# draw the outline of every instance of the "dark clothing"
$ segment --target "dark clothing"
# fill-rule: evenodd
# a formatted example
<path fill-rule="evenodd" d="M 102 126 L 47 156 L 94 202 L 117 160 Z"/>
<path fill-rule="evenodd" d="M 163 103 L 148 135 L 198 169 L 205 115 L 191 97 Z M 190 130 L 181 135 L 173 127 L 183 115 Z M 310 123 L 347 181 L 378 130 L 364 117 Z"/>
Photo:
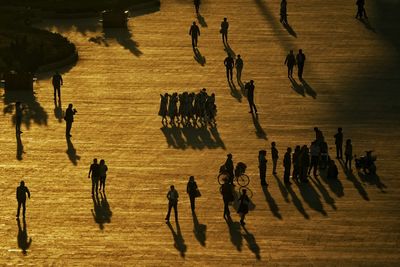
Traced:
<path fill-rule="evenodd" d="M 234 64 L 234 59 L 231 57 L 229 56 L 225 58 L 224 63 L 224 64 L 226 68 L 226 72 L 227 78 L 228 80 L 232 80 Z"/>
<path fill-rule="evenodd" d="M 277 174 L 276 173 L 277 162 L 279 158 L 278 151 L 276 148 L 277 147 L 271 147 L 271 153 L 273 164 L 273 174 Z"/>
<path fill-rule="evenodd" d="M 227 42 L 227 39 L 229 24 L 227 21 L 223 21 L 221 24 L 221 29 L 220 31 L 222 35 L 222 39 L 224 43 Z"/>
<path fill-rule="evenodd" d="M 189 195 L 191 207 L 191 210 L 194 211 L 195 209 L 195 199 L 197 195 L 197 191 L 198 187 L 196 183 L 196 182 L 192 181 L 194 182 L 189 181 L 187 185 L 187 192 Z"/>
<path fill-rule="evenodd" d="M 61 98 L 60 91 L 61 86 L 63 83 L 63 82 L 62 78 L 60 74 L 54 74 L 52 78 L 52 83 L 54 90 L 54 99 L 56 99 L 56 95 L 58 94 L 58 98 Z"/>
<path fill-rule="evenodd" d="M 18 135 L 21 131 L 22 115 L 23 107 L 22 109 L 20 105 L 17 105 L 15 106 L 16 110 L 16 131 Z"/>
<path fill-rule="evenodd" d="M 16 196 L 18 204 L 17 213 L 17 217 L 19 217 L 21 205 L 23 209 L 23 217 L 25 217 L 26 207 L 25 202 L 26 204 L 26 196 L 27 194 L 30 199 L 30 194 L 29 190 L 26 186 L 20 185 L 16 190 Z"/>
<path fill-rule="evenodd" d="M 223 197 L 224 207 L 224 217 L 225 215 L 229 216 L 230 214 L 229 207 L 229 203 L 234 200 L 234 197 L 232 191 L 232 185 L 227 183 L 224 183 L 221 187 L 221 193 Z"/>
<path fill-rule="evenodd" d="M 229 175 L 229 182 L 232 183 L 233 183 L 234 173 L 234 165 L 232 160 L 228 158 L 225 163 L 225 165 L 224 163 L 225 169 Z"/>
<path fill-rule="evenodd" d="M 255 88 L 254 84 L 249 83 L 247 87 L 247 99 L 249 103 L 250 111 L 252 113 L 253 113 L 253 108 L 256 114 L 257 113 L 257 109 L 255 104 L 254 101 L 254 92 Z"/>
<path fill-rule="evenodd" d="M 334 135 L 336 148 L 337 158 L 340 159 L 343 157 L 343 152 L 342 148 L 343 142 L 343 133 L 339 132 L 338 133 Z"/>
<path fill-rule="evenodd" d="M 266 179 L 267 163 L 267 159 L 263 156 L 259 156 L 259 167 L 260 177 L 261 185 L 267 185 Z"/>
<path fill-rule="evenodd" d="M 241 58 L 237 58 L 239 59 L 236 59 L 235 66 L 236 66 L 237 78 L 238 81 L 241 81 L 241 75 L 243 67 L 243 60 Z"/>
<path fill-rule="evenodd" d="M 98 186 L 100 175 L 100 169 L 98 164 L 96 163 L 92 163 L 90 167 L 89 174 L 90 175 L 91 173 L 92 187 L 92 194 L 94 194 L 94 192 L 98 193 Z"/>
<path fill-rule="evenodd" d="M 352 145 L 350 144 L 346 144 L 345 151 L 345 164 L 346 168 L 351 169 L 352 153 Z"/>
<path fill-rule="evenodd" d="M 280 21 L 282 24 L 282 22 L 287 24 L 287 2 L 285 1 L 281 1 L 280 12 L 280 16 L 281 16 Z"/>
<path fill-rule="evenodd" d="M 292 156 L 293 170 L 293 171 L 292 175 L 293 179 L 298 179 L 299 171 L 299 151 L 295 151 Z"/>
<path fill-rule="evenodd" d="M 239 199 L 239 204 L 238 213 L 247 214 L 249 210 L 249 204 L 250 200 L 249 200 L 248 196 L 243 194 Z"/>
<path fill-rule="evenodd" d="M 337 179 L 338 177 L 338 171 L 337 167 L 335 163 L 330 163 L 329 167 L 328 168 L 327 178 L 330 179 Z"/>
<path fill-rule="evenodd" d="M 198 37 L 199 35 L 200 37 L 200 30 L 198 26 L 196 25 L 192 25 L 190 29 L 189 34 L 191 35 L 192 41 L 192 47 L 197 47 Z"/>
<path fill-rule="evenodd" d="M 298 68 L 298 77 L 301 78 L 302 78 L 303 71 L 304 67 L 304 64 L 306 59 L 305 54 L 302 53 L 300 54 L 301 53 L 297 54 L 296 59 L 297 64 Z"/>
<path fill-rule="evenodd" d="M 194 4 L 196 11 L 196 13 L 199 13 L 199 9 L 201 2 L 200 0 L 194 0 Z"/>
<path fill-rule="evenodd" d="M 175 190 L 170 190 L 167 195 L 167 197 L 169 201 L 168 208 L 168 212 L 166 218 L 167 221 L 169 221 L 171 210 L 173 208 L 174 208 L 175 218 L 176 221 L 178 221 L 178 214 L 177 205 L 179 196 L 178 192 L 174 189 Z"/>
<path fill-rule="evenodd" d="M 66 122 L 66 135 L 68 136 L 70 135 L 71 127 L 72 129 L 72 124 L 74 120 L 74 116 L 76 112 L 76 111 L 71 108 L 67 108 L 65 113 L 65 117 L 64 118 Z"/>
<path fill-rule="evenodd" d="M 288 77 L 292 77 L 293 72 L 293 68 L 296 64 L 296 60 L 294 54 L 289 53 L 286 58 L 284 64 L 287 65 L 288 69 Z"/>
<path fill-rule="evenodd" d="M 302 152 L 300 155 L 300 178 L 302 182 L 307 182 L 307 172 L 309 168 L 310 164 L 310 161 L 309 154 L 305 152 Z"/>
<path fill-rule="evenodd" d="M 284 156 L 283 164 L 284 166 L 284 183 L 289 183 L 291 166 L 291 157 L 290 152 L 286 152 Z"/>
<path fill-rule="evenodd" d="M 357 9 L 356 19 L 357 18 L 358 18 L 362 19 L 364 15 L 366 19 L 367 17 L 366 12 L 364 7 L 365 3 L 365 1 L 363 0 L 357 0 L 356 3 L 358 11 Z"/>

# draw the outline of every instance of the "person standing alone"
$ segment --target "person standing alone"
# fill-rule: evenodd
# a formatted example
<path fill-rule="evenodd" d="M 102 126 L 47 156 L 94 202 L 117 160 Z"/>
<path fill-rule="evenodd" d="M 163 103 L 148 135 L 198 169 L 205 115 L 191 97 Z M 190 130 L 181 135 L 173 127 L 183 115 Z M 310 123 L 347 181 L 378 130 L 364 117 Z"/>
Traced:
<path fill-rule="evenodd" d="M 72 126 L 72 124 L 74 120 L 74 116 L 77 112 L 76 109 L 73 109 L 73 105 L 71 104 L 69 104 L 67 109 L 66 110 L 64 120 L 65 118 L 66 124 L 66 137 L 68 138 L 73 136 L 70 133 Z"/>
<path fill-rule="evenodd" d="M 274 142 L 272 142 L 271 145 L 271 153 L 273 164 L 273 173 L 274 175 L 277 174 L 276 171 L 277 164 L 279 157 L 279 153 L 276 147 L 276 143 Z"/>
<path fill-rule="evenodd" d="M 190 176 L 187 185 L 187 190 L 186 190 L 189 196 L 192 213 L 196 212 L 195 211 L 195 198 L 198 197 L 198 187 L 196 182 L 195 181 L 193 176 Z"/>
<path fill-rule="evenodd" d="M 28 195 L 29 200 L 30 198 L 30 193 L 29 189 L 25 186 L 25 182 L 21 180 L 20 184 L 21 185 L 17 187 L 16 192 L 16 196 L 18 204 L 17 212 L 16 217 L 19 218 L 21 205 L 23 209 L 22 214 L 23 212 L 23 216 L 25 219 L 26 205 L 26 195 Z"/>
<path fill-rule="evenodd" d="M 175 217 L 175 221 L 178 222 L 178 213 L 177 206 L 179 195 L 177 191 L 173 185 L 170 186 L 170 190 L 167 194 L 167 198 L 169 202 L 168 205 L 168 212 L 165 219 L 167 222 L 168 224 L 170 217 L 171 209 L 174 208 Z"/>
<path fill-rule="evenodd" d="M 224 18 L 222 22 L 221 23 L 221 27 L 220 32 L 222 35 L 222 39 L 224 44 L 227 44 L 228 42 L 228 32 L 229 24 L 227 20 L 227 18 Z"/>
<path fill-rule="evenodd" d="M 61 75 L 57 72 L 56 71 L 52 78 L 52 83 L 54 90 L 54 101 L 56 101 L 57 97 L 57 93 L 58 95 L 59 100 L 61 100 L 61 96 L 60 89 L 63 84 L 63 80 Z"/>
<path fill-rule="evenodd" d="M 305 55 L 302 51 L 302 49 L 299 49 L 299 53 L 296 55 L 296 59 L 298 68 L 298 75 L 299 79 L 302 79 L 303 72 L 305 60 L 306 60 L 306 56 Z"/>
<path fill-rule="evenodd" d="M 254 89 L 255 91 L 254 81 L 252 80 L 250 80 L 250 82 L 247 87 L 247 98 L 249 105 L 250 109 L 249 113 L 253 113 L 253 108 L 254 110 L 254 111 L 257 115 L 257 110 L 256 106 L 254 102 Z"/>
<path fill-rule="evenodd" d="M 192 42 L 192 46 L 193 48 L 197 47 L 198 37 L 199 35 L 200 37 L 200 30 L 198 26 L 197 27 L 196 22 L 193 22 L 193 23 L 190 28 L 189 35 L 191 35 Z"/>

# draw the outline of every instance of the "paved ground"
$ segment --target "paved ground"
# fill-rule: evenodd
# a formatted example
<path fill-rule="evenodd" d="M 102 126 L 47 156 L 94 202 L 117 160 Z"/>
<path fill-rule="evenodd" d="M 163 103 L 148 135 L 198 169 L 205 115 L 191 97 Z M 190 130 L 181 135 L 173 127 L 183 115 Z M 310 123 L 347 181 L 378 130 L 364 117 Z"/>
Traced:
<path fill-rule="evenodd" d="M 0 187 L 3 198 L 0 205 L 0 265 L 148 265 L 152 266 L 187 265 L 193 266 L 226 265 L 322 265 L 397 266 L 399 262 L 399 200 L 398 159 L 400 155 L 399 130 L 399 61 L 398 16 L 392 16 L 398 4 L 393 1 L 368 1 L 369 25 L 354 19 L 355 7 L 352 1 L 330 1 L 324 6 L 317 0 L 290 2 L 288 8 L 291 33 L 279 24 L 279 1 L 245 0 L 202 1 L 201 13 L 203 18 L 198 50 L 205 58 L 204 67 L 195 60 L 187 31 L 195 18 L 191 0 L 162 1 L 161 11 L 135 17 L 129 23 L 129 31 L 111 31 L 103 33 L 95 20 L 49 21 L 41 26 L 64 34 L 78 46 L 80 61 L 63 72 L 65 84 L 62 90 L 62 110 L 71 102 L 78 110 L 70 144 L 64 138 L 65 125 L 59 108 L 54 105 L 48 74 L 42 75 L 35 86 L 35 95 L 22 97 L 29 107 L 21 140 L 16 143 L 10 106 L 16 96 L 4 95 L 4 114 L 1 118 Z M 271 141 L 276 141 L 282 157 L 285 147 L 311 143 L 314 125 L 321 128 L 332 148 L 335 129 L 342 125 L 346 138 L 352 138 L 355 154 L 374 148 L 378 157 L 378 175 L 374 177 L 344 173 L 340 167 L 340 182 L 332 183 L 320 177 L 307 186 L 283 187 L 281 165 L 277 177 L 270 176 L 270 162 L 268 166 L 269 189 L 263 191 L 258 182 L 257 155 L 259 149 L 269 149 Z M 218 124 L 214 129 L 179 129 L 163 128 L 157 115 L 160 93 L 169 92 L 196 91 L 203 87 L 217 94 Z M 240 228 L 236 214 L 228 225 L 221 216 L 223 207 L 216 179 L 218 169 L 230 151 L 236 161 L 247 162 L 255 208 L 248 215 L 246 228 Z M 253 121 L 238 84 L 232 90 L 227 83 L 222 62 L 226 54 L 218 32 L 220 22 L 225 15 L 230 21 L 229 47 L 237 54 L 241 54 L 245 62 L 243 80 L 255 79 L 259 121 Z M 107 197 L 100 196 L 96 208 L 90 194 L 90 184 L 86 174 L 93 157 L 104 158 L 109 166 Z M 15 213 L 15 188 L 23 177 L 33 195 L 27 206 L 26 234 L 33 239 L 25 256 L 20 251 L 24 244 L 23 221 L 19 233 Z M 288 81 L 283 61 L 288 50 L 303 48 L 307 58 L 304 77 L 307 85 Z M 173 221 L 170 229 L 165 223 L 166 194 L 170 184 L 175 184 L 181 196 L 179 228 Z M 197 217 L 192 217 L 185 188 L 189 174 L 195 176 L 203 196 L 198 200 Z"/>

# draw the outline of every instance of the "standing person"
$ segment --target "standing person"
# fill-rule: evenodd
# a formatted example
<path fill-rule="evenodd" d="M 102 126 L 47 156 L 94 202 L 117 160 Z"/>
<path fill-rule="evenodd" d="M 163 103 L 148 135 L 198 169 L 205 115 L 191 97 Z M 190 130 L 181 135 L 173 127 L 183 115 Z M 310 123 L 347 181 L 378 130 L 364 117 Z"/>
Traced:
<path fill-rule="evenodd" d="M 57 98 L 57 93 L 58 95 L 59 100 L 61 100 L 61 96 L 60 89 L 63 84 L 63 80 L 61 75 L 56 71 L 52 78 L 52 83 L 54 91 L 54 98 L 55 102 Z"/>
<path fill-rule="evenodd" d="M 274 142 L 272 142 L 271 145 L 271 153 L 273 164 L 273 173 L 274 175 L 278 173 L 276 171 L 277 164 L 279 157 L 279 153 L 276 147 L 276 143 Z"/>
<path fill-rule="evenodd" d="M 196 22 L 193 22 L 193 23 L 190 28 L 189 35 L 191 35 L 192 42 L 192 46 L 193 48 L 197 47 L 198 37 L 199 35 L 200 37 L 200 30 L 198 26 L 197 27 Z"/>
<path fill-rule="evenodd" d="M 237 58 L 235 64 L 237 77 L 237 81 L 239 82 L 241 81 L 241 77 L 243 66 L 244 64 L 242 59 L 240 55 L 237 55 Z"/>
<path fill-rule="evenodd" d="M 296 60 L 298 68 L 298 75 L 299 79 L 302 79 L 303 72 L 305 60 L 306 60 L 306 56 L 305 55 L 302 51 L 302 49 L 299 49 L 299 53 L 296 56 Z"/>
<path fill-rule="evenodd" d="M 72 124 L 74 120 L 74 116 L 77 112 L 76 109 L 73 109 L 73 104 L 69 104 L 67 109 L 66 110 L 64 119 L 66 122 L 66 137 L 68 138 L 73 136 L 70 133 L 72 126 Z"/>
<path fill-rule="evenodd" d="M 187 189 L 186 191 L 189 196 L 192 213 L 196 212 L 195 211 L 195 198 L 198 197 L 198 187 L 196 182 L 195 181 L 193 176 L 190 176 L 187 185 Z"/>
<path fill-rule="evenodd" d="M 317 176 L 317 172 L 319 161 L 320 151 L 320 147 L 317 143 L 317 141 L 313 141 L 311 144 L 310 149 L 311 159 L 311 163 L 308 171 L 308 175 L 310 175 L 312 168 L 313 170 L 313 175 L 316 176 Z"/>
<path fill-rule="evenodd" d="M 29 200 L 30 198 L 30 193 L 29 189 L 25 186 L 25 182 L 21 180 L 20 184 L 21 185 L 17 187 L 16 192 L 16 197 L 18 204 L 17 212 L 16 217 L 19 218 L 20 211 L 21 205 L 23 209 L 22 214 L 23 212 L 23 216 L 25 219 L 26 205 L 26 195 L 28 195 Z"/>
<path fill-rule="evenodd" d="M 297 181 L 298 181 L 299 177 L 299 173 L 300 157 L 300 147 L 298 144 L 295 148 L 294 152 L 292 156 L 292 160 L 293 168 L 292 178 Z"/>
<path fill-rule="evenodd" d="M 167 194 L 167 198 L 169 202 L 168 205 L 168 212 L 165 219 L 167 222 L 168 224 L 170 217 L 171 209 L 174 208 L 175 217 L 175 221 L 178 222 L 178 213 L 177 206 L 179 195 L 177 191 L 173 185 L 170 186 L 170 190 Z"/>
<path fill-rule="evenodd" d="M 241 219 L 240 218 L 240 223 L 243 227 L 245 224 L 244 219 L 249 210 L 249 205 L 250 201 L 247 195 L 247 191 L 248 190 L 244 189 L 242 190 L 242 194 L 239 199 L 239 203 L 238 214 L 239 212 Z"/>
<path fill-rule="evenodd" d="M 282 0 L 280 6 L 280 22 L 284 24 L 288 24 L 287 17 L 287 2 L 286 0 Z"/>
<path fill-rule="evenodd" d="M 221 187 L 221 193 L 223 197 L 224 207 L 224 213 L 223 217 L 226 218 L 226 217 L 230 217 L 229 203 L 234 200 L 234 197 L 232 191 L 232 186 L 227 179 L 226 179 Z"/>
<path fill-rule="evenodd" d="M 254 81 L 252 80 L 250 80 L 250 82 L 247 87 L 247 98 L 249 105 L 250 109 L 249 113 L 253 113 L 253 108 L 254 110 L 254 111 L 257 115 L 257 110 L 256 106 L 254 102 L 254 89 L 255 91 Z"/>
<path fill-rule="evenodd" d="M 334 135 L 336 148 L 337 159 L 342 159 L 343 157 L 343 152 L 342 148 L 343 142 L 343 136 L 342 129 L 340 126 L 338 129 L 338 132 Z"/>
<path fill-rule="evenodd" d="M 104 159 L 101 159 L 99 165 L 99 171 L 100 185 L 99 190 L 103 189 L 103 192 L 105 192 L 105 185 L 107 174 L 108 168 L 106 164 Z"/>
<path fill-rule="evenodd" d="M 284 65 L 286 65 L 288 69 L 288 77 L 291 78 L 293 77 L 293 69 L 296 64 L 296 60 L 294 54 L 293 55 L 293 50 L 290 50 L 290 51 L 286 58 L 284 62 Z"/>
<path fill-rule="evenodd" d="M 362 19 L 364 14 L 364 16 L 367 20 L 368 18 L 364 7 L 365 3 L 365 0 L 358 0 L 356 1 L 357 9 L 357 13 L 355 18 L 357 19 L 358 18 Z"/>
<path fill-rule="evenodd" d="M 234 64 L 234 59 L 230 56 L 232 55 L 228 54 L 224 61 L 224 64 L 226 68 L 226 73 L 227 79 L 228 81 L 232 81 L 233 72 Z"/>
<path fill-rule="evenodd" d="M 308 147 L 305 145 L 301 148 L 300 157 L 300 178 L 301 182 L 306 183 L 308 182 L 307 176 L 307 172 L 310 164 L 309 151 Z"/>
<path fill-rule="evenodd" d="M 21 102 L 17 102 L 15 103 L 16 115 L 16 134 L 18 135 L 24 132 L 21 131 L 21 129 L 22 119 L 24 107 L 22 107 Z"/>
<path fill-rule="evenodd" d="M 260 177 L 261 185 L 264 186 L 268 186 L 268 185 L 266 181 L 267 162 L 266 155 L 266 151 L 264 150 L 260 150 L 259 153 L 258 159 L 259 163 L 259 167 Z"/>
<path fill-rule="evenodd" d="M 100 174 L 99 165 L 97 162 L 97 158 L 95 158 L 94 157 L 93 162 L 90 166 L 89 172 L 88 174 L 88 178 L 91 178 L 92 182 L 92 195 L 94 195 L 94 192 L 98 193 L 98 186 L 99 178 Z"/>
<path fill-rule="evenodd" d="M 222 35 L 222 39 L 224 44 L 227 44 L 228 42 L 228 32 L 229 24 L 227 20 L 227 18 L 224 18 L 222 22 L 221 23 L 221 27 L 220 32 Z"/>
<path fill-rule="evenodd" d="M 166 117 L 168 113 L 168 107 L 167 109 L 168 103 L 168 93 L 163 94 L 165 95 L 160 94 L 161 99 L 160 102 L 160 106 L 159 110 L 158 115 L 162 117 L 162 123 L 166 122 L 167 124 L 168 122 Z"/>
<path fill-rule="evenodd" d="M 226 161 L 224 165 L 225 169 L 229 176 L 229 183 L 232 184 L 233 184 L 234 172 L 234 166 L 232 158 L 233 158 L 232 154 L 229 153 L 227 156 L 227 157 Z"/>
<path fill-rule="evenodd" d="M 196 12 L 196 14 L 199 14 L 199 10 L 201 2 L 200 0 L 194 0 L 194 4 Z"/>
<path fill-rule="evenodd" d="M 284 168 L 284 182 L 286 185 L 290 185 L 291 184 L 290 180 L 291 164 L 291 154 L 292 150 L 289 146 L 287 149 L 287 151 L 284 156 L 283 164 Z"/>
<path fill-rule="evenodd" d="M 345 150 L 345 165 L 348 170 L 352 171 L 351 165 L 352 157 L 352 146 L 351 139 L 347 139 L 346 141 Z"/>

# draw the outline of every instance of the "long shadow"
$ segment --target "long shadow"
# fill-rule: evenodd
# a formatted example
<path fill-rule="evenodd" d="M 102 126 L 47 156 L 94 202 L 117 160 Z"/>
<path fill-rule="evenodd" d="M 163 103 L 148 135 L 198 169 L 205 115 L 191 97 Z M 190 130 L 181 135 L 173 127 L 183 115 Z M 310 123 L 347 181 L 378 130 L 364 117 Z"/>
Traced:
<path fill-rule="evenodd" d="M 256 132 L 257 137 L 261 139 L 268 140 L 267 135 L 262 127 L 259 122 L 258 114 L 254 115 L 254 113 L 252 113 L 252 118 L 254 126 L 255 126 Z"/>
<path fill-rule="evenodd" d="M 243 228 L 245 232 L 245 234 L 243 234 L 243 238 L 246 240 L 248 247 L 255 255 L 257 260 L 259 260 L 261 259 L 260 252 L 260 248 L 256 241 L 256 240 L 253 234 L 251 234 L 243 225 Z"/>
<path fill-rule="evenodd" d="M 358 174 L 362 182 L 366 183 L 370 185 L 375 185 L 382 193 L 386 193 L 385 188 L 387 188 L 387 186 L 381 182 L 380 177 L 376 174 L 366 174 L 359 171 Z"/>
<path fill-rule="evenodd" d="M 23 218 L 23 227 L 21 227 L 21 223 L 19 218 L 17 218 L 18 232 L 17 240 L 18 242 L 18 246 L 22 251 L 23 254 L 26 255 L 28 250 L 31 245 L 32 241 L 32 239 L 30 236 L 28 241 L 27 227 L 25 218 Z"/>
<path fill-rule="evenodd" d="M 233 82 L 232 82 L 228 80 L 228 84 L 230 88 L 231 94 L 235 99 L 237 99 L 238 102 L 241 102 L 242 100 L 242 96 L 240 91 L 238 90 L 237 89 Z"/>
<path fill-rule="evenodd" d="M 112 214 L 110 207 L 105 194 L 100 193 L 101 198 L 99 200 L 99 196 L 98 194 L 92 195 L 92 197 L 94 208 L 90 210 L 95 221 L 99 226 L 99 227 L 102 231 L 104 228 L 104 224 L 106 223 L 110 223 Z"/>
<path fill-rule="evenodd" d="M 180 256 L 184 258 L 185 256 L 185 252 L 187 251 L 187 247 L 185 244 L 185 242 L 181 233 L 180 226 L 178 222 L 176 222 L 176 226 L 177 230 L 176 233 L 170 222 L 167 222 L 167 224 L 173 236 L 174 240 L 174 247 L 180 252 Z"/>
<path fill-rule="evenodd" d="M 292 89 L 297 93 L 303 96 L 304 97 L 305 97 L 305 93 L 304 89 L 302 85 L 298 84 L 294 78 L 289 78 L 289 81 L 290 79 L 292 85 Z"/>
<path fill-rule="evenodd" d="M 324 199 L 325 202 L 332 207 L 333 210 L 337 210 L 337 208 L 335 204 L 335 200 L 331 197 L 329 193 L 321 182 L 317 177 L 312 177 L 314 178 L 310 178 L 310 179 L 317 188 L 322 195 Z"/>
<path fill-rule="evenodd" d="M 208 27 L 208 24 L 206 22 L 204 17 L 199 13 L 197 15 L 197 19 L 199 23 L 201 26 L 202 27 Z"/>
<path fill-rule="evenodd" d="M 60 124 L 63 120 L 63 112 L 62 108 L 61 99 L 57 100 L 59 101 L 55 100 L 54 101 L 54 105 L 55 105 L 54 109 L 54 113 L 55 117 L 58 121 Z"/>
<path fill-rule="evenodd" d="M 16 156 L 17 160 L 21 160 L 23 159 L 22 156 L 25 152 L 24 153 L 24 149 L 20 134 L 16 134 L 16 138 L 17 146 Z"/>
<path fill-rule="evenodd" d="M 103 30 L 104 32 L 104 37 L 106 41 L 111 39 L 116 41 L 122 46 L 126 49 L 130 51 L 135 56 L 139 57 L 144 53 L 138 48 L 139 44 L 131 38 L 133 38 L 133 37 L 131 33 L 128 29 L 122 28 L 114 29 L 116 28 L 110 29 L 108 28 Z"/>
<path fill-rule="evenodd" d="M 301 82 L 303 86 L 305 93 L 309 95 L 315 99 L 316 99 L 317 95 L 316 91 L 314 90 L 313 89 L 304 79 L 300 79 Z"/>
<path fill-rule="evenodd" d="M 296 33 L 293 29 L 289 24 L 283 23 L 284 28 L 286 29 L 288 33 L 296 38 L 297 38 L 297 34 Z"/>
<path fill-rule="evenodd" d="M 320 176 L 324 182 L 328 185 L 331 191 L 338 197 L 343 197 L 344 195 L 344 188 L 340 180 L 338 179 L 331 179 L 327 178 L 326 172 L 321 172 L 321 169 L 320 171 Z"/>
<path fill-rule="evenodd" d="M 74 164 L 72 165 L 76 165 L 79 163 L 76 161 L 80 160 L 80 156 L 76 154 L 76 149 L 75 149 L 70 137 L 66 137 L 67 145 L 67 150 L 66 152 L 70 161 Z"/>
<path fill-rule="evenodd" d="M 291 186 L 287 186 L 287 190 L 291 196 L 292 202 L 295 206 L 298 211 L 302 214 L 305 219 L 311 219 L 305 210 L 303 205 L 301 201 L 297 196 L 295 192 L 293 190 Z"/>
<path fill-rule="evenodd" d="M 21 102 L 24 108 L 22 118 L 22 123 L 29 129 L 31 126 L 32 122 L 39 125 L 43 125 L 47 126 L 48 117 L 47 113 L 37 100 L 33 91 L 16 90 L 16 91 L 5 90 L 3 97 L 4 105 L 3 114 L 12 114 L 12 120 L 14 127 L 16 122 L 16 118 L 14 112 L 15 102 Z"/>
<path fill-rule="evenodd" d="M 229 228 L 230 238 L 231 241 L 234 246 L 236 247 L 237 251 L 241 251 L 242 249 L 243 238 L 240 229 L 240 223 L 238 222 L 233 222 L 231 217 L 229 216 L 226 220 L 226 222 Z"/>
<path fill-rule="evenodd" d="M 287 190 L 284 184 L 282 183 L 280 178 L 275 174 L 273 175 L 276 180 L 277 183 L 283 198 L 284 198 L 285 202 L 290 203 L 290 201 L 288 197 L 288 195 L 289 195 Z"/>
<path fill-rule="evenodd" d="M 193 48 L 194 55 L 194 59 L 202 66 L 204 66 L 206 62 L 206 60 L 205 56 L 202 55 L 198 48 Z"/>
<path fill-rule="evenodd" d="M 344 165 L 343 161 L 339 161 L 342 168 L 346 176 L 347 180 L 348 180 L 353 183 L 353 185 L 357 190 L 360 195 L 364 200 L 368 201 L 370 200 L 368 194 L 360 182 L 355 176 L 352 171 L 348 171 L 346 167 Z"/>
<path fill-rule="evenodd" d="M 321 213 L 322 215 L 327 216 L 327 214 L 320 199 L 320 196 L 314 188 L 311 183 L 299 183 L 298 186 L 301 195 L 304 201 L 307 203 L 309 207 Z"/>
<path fill-rule="evenodd" d="M 196 238 L 203 247 L 207 246 L 206 245 L 205 240 L 206 242 L 206 232 L 207 226 L 199 223 L 197 216 L 195 212 L 192 212 L 193 221 L 194 225 L 194 231 L 193 229 Z"/>
<path fill-rule="evenodd" d="M 234 51 L 230 46 L 229 43 L 224 43 L 224 49 L 227 54 L 228 55 L 229 55 L 233 58 L 235 59 L 236 57 L 236 55 Z"/>
<path fill-rule="evenodd" d="M 282 216 L 280 213 L 279 208 L 276 202 L 272 196 L 269 192 L 267 186 L 263 186 L 262 188 L 265 196 L 265 198 L 269 206 L 270 210 L 274 216 L 281 220 L 282 220 Z"/>
<path fill-rule="evenodd" d="M 371 25 L 369 20 L 368 19 L 364 19 L 363 18 L 359 19 L 360 23 L 361 21 L 362 23 L 366 29 L 375 33 L 376 33 L 376 32 L 375 28 Z"/>

